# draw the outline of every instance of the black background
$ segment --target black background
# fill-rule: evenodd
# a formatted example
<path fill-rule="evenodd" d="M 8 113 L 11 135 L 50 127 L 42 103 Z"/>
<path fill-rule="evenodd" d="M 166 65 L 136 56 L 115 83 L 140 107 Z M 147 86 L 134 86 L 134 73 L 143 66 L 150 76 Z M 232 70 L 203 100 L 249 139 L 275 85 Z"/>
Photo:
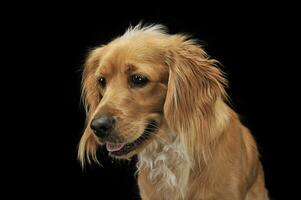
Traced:
<path fill-rule="evenodd" d="M 7 126 L 11 137 L 3 142 L 8 145 L 5 149 L 8 160 L 3 164 L 9 171 L 6 185 L 13 187 L 12 195 L 24 194 L 41 198 L 48 197 L 60 198 L 64 196 L 70 198 L 78 197 L 98 199 L 139 199 L 135 179 L 135 157 L 130 161 L 116 162 L 107 157 L 105 150 L 98 154 L 103 167 L 91 166 L 83 171 L 76 159 L 77 147 L 84 125 L 85 114 L 80 99 L 81 67 L 89 49 L 108 42 L 124 32 L 130 24 L 135 25 L 142 20 L 146 23 L 160 23 L 166 25 L 171 33 L 188 33 L 201 40 L 209 54 L 223 64 L 223 69 L 228 75 L 230 86 L 227 90 L 230 95 L 233 106 L 240 115 L 242 120 L 251 130 L 258 143 L 266 176 L 266 184 L 272 199 L 288 199 L 293 196 L 297 173 L 298 131 L 295 127 L 298 118 L 293 117 L 298 107 L 298 85 L 299 51 L 297 43 L 297 27 L 301 25 L 297 15 L 301 12 L 299 7 L 279 4 L 255 4 L 215 5 L 175 3 L 168 5 L 142 3 L 130 5 L 126 3 L 121 4 L 116 2 L 111 5 L 51 4 L 9 5 L 9 12 L 2 13 L 4 40 L 7 44 L 3 60 L 7 62 L 9 67 L 4 67 L 10 71 L 8 75 L 3 74 L 3 80 L 8 79 L 3 86 L 7 98 L 13 105 L 9 110 Z"/>

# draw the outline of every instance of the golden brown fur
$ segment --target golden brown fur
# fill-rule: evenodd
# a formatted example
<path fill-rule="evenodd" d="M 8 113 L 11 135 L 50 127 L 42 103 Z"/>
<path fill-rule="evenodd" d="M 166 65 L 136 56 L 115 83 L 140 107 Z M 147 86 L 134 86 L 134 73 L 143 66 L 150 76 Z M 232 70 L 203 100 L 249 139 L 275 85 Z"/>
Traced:
<path fill-rule="evenodd" d="M 96 115 L 109 114 L 113 116 L 118 120 L 114 142 L 130 143 L 140 137 L 148 121 L 155 120 L 158 128 L 154 134 L 135 150 L 117 158 L 125 158 L 138 154 L 139 159 L 138 166 L 140 192 L 143 200 L 175 199 L 230 200 L 268 200 L 262 167 L 258 157 L 256 144 L 248 129 L 241 124 L 237 115 L 225 102 L 227 97 L 224 87 L 228 84 L 218 66 L 218 62 L 210 58 L 198 44 L 184 35 L 168 35 L 160 25 L 144 27 L 139 25 L 128 30 L 125 34 L 106 45 L 93 50 L 87 59 L 83 74 L 83 97 L 87 112 L 87 126 L 79 145 L 79 159 L 83 165 L 86 161 L 90 163 L 91 159 L 97 161 L 96 150 L 98 146 L 107 143 L 94 135 L 89 126 L 90 122 Z M 134 73 L 142 74 L 148 77 L 149 81 L 144 87 L 138 88 L 129 87 L 128 76 Z M 105 89 L 99 86 L 98 80 L 101 76 L 106 78 L 107 82 Z"/>

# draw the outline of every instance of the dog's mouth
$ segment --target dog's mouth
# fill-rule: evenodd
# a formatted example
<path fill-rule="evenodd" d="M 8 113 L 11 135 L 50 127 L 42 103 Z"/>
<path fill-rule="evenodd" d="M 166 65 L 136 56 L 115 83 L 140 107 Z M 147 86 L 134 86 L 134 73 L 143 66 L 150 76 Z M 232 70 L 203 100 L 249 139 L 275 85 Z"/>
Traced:
<path fill-rule="evenodd" d="M 107 142 L 106 144 L 106 148 L 109 152 L 110 155 L 115 156 L 122 156 L 127 154 L 131 152 L 139 147 L 143 144 L 154 134 L 157 129 L 157 123 L 154 121 L 150 121 L 144 130 L 141 136 L 134 141 L 130 143 L 111 143 Z"/>

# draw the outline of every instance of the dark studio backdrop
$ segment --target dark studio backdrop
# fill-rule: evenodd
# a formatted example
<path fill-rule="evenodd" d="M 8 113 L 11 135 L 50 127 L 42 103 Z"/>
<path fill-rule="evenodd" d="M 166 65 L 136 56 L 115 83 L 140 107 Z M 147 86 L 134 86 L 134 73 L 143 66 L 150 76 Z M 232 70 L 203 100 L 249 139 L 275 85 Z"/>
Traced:
<path fill-rule="evenodd" d="M 295 28 L 298 23 L 297 13 L 301 11 L 296 7 L 287 7 L 283 5 L 234 5 L 230 8 L 214 5 L 192 5 L 174 8 L 159 5 L 149 9 L 146 4 L 140 8 L 121 5 L 110 6 L 102 5 L 55 5 L 41 4 L 23 8 L 21 4 L 16 8 L 12 6 L 15 16 L 7 25 L 12 31 L 12 35 L 21 53 L 16 61 L 24 60 L 17 77 L 18 95 L 23 97 L 26 111 L 25 119 L 28 135 L 20 137 L 27 139 L 26 143 L 22 142 L 18 151 L 18 163 L 8 167 L 15 171 L 11 173 L 16 175 L 16 179 L 8 185 L 21 188 L 20 193 L 41 197 L 49 196 L 57 198 L 65 196 L 71 198 L 78 197 L 98 199 L 139 199 L 135 177 L 135 159 L 123 162 L 116 162 L 107 157 L 105 150 L 98 155 L 103 167 L 94 165 L 83 171 L 76 159 L 77 147 L 84 125 L 85 115 L 80 100 L 80 91 L 81 69 L 89 49 L 108 42 L 124 32 L 130 24 L 135 25 L 141 20 L 147 23 L 160 23 L 167 26 L 170 33 L 188 33 L 201 40 L 208 54 L 222 63 L 230 83 L 228 90 L 234 108 L 240 115 L 242 120 L 251 130 L 258 143 L 266 176 L 266 184 L 271 196 L 275 199 L 284 199 L 293 194 L 294 171 L 291 167 L 296 158 L 292 152 L 297 152 L 292 134 L 298 134 L 292 126 L 292 116 L 287 111 L 294 112 L 296 100 L 291 94 L 297 91 L 292 87 L 297 84 L 294 77 L 297 65 L 292 63 L 296 54 L 294 38 L 297 34 Z"/>

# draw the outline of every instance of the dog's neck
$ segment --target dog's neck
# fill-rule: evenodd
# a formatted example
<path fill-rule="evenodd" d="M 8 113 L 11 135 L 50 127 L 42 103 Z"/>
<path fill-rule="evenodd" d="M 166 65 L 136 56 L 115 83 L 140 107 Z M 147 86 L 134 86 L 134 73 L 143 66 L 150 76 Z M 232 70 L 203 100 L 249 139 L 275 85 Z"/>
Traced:
<path fill-rule="evenodd" d="M 137 166 L 138 170 L 143 170 L 146 174 L 148 179 L 152 184 L 156 185 L 156 189 L 160 192 L 167 193 L 171 192 L 175 192 L 180 193 L 181 196 L 184 197 L 186 192 L 190 168 L 191 170 L 189 159 L 183 145 L 180 141 L 179 137 L 173 133 L 169 133 L 167 138 L 152 142 L 144 151 L 139 154 L 139 160 Z"/>
<path fill-rule="evenodd" d="M 139 155 L 138 167 L 138 171 L 141 170 L 144 172 L 151 184 L 156 186 L 155 188 L 164 195 L 173 193 L 180 194 L 180 198 L 185 196 L 186 193 L 191 171 L 196 164 L 194 158 L 189 155 L 185 145 L 184 144 L 179 135 L 168 130 L 167 133 L 161 135 L 167 136 L 165 137 L 158 136 L 158 140 L 154 141 L 145 148 Z M 216 137 L 219 137 L 223 130 L 228 126 L 229 122 L 229 110 L 226 104 L 221 101 L 217 101 L 215 107 L 215 119 L 211 129 L 213 131 L 216 133 Z M 208 160 L 205 156 L 209 156 L 205 154 L 206 155 L 202 155 L 205 165 Z M 196 152 L 200 154 L 202 152 Z M 169 197 L 165 198 L 169 200 Z"/>

